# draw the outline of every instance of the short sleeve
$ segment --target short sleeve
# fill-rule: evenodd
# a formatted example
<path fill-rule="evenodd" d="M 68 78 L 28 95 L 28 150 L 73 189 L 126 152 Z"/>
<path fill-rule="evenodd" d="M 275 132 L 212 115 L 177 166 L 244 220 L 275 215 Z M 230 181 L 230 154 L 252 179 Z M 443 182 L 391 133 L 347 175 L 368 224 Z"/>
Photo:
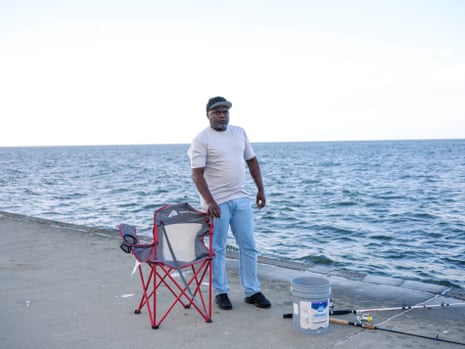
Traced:
<path fill-rule="evenodd" d="M 188 150 L 188 155 L 190 159 L 191 164 L 191 168 L 203 168 L 206 166 L 207 152 L 207 148 L 206 143 L 201 140 L 201 137 L 197 136 L 192 142 Z"/>
<path fill-rule="evenodd" d="M 255 157 L 256 157 L 256 155 L 250 142 L 244 129 L 243 132 L 245 141 L 244 158 L 245 160 L 249 160 Z"/>

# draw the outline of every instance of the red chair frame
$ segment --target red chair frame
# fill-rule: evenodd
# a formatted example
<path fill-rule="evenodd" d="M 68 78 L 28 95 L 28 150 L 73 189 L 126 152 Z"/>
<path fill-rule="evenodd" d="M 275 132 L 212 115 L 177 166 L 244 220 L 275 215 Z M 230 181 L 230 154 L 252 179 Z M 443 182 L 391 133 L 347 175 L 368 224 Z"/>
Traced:
<path fill-rule="evenodd" d="M 213 221 L 204 212 L 194 209 L 187 203 L 181 204 L 165 205 L 154 212 L 153 243 L 142 243 L 137 235 L 135 227 L 125 224 L 119 226 L 121 236 L 123 240 L 121 247 L 125 252 L 133 254 L 137 261 L 137 265 L 142 287 L 142 295 L 135 313 L 139 315 L 145 306 L 153 329 L 158 329 L 178 302 L 185 309 L 193 307 L 207 323 L 212 321 L 212 261 L 214 254 L 212 249 Z M 160 299 L 162 287 L 174 298 L 169 304 L 160 305 Z M 175 234 L 184 234 L 181 239 L 177 239 L 185 250 L 177 249 Z M 184 242 L 186 233 L 194 244 L 193 251 L 186 251 L 192 246 Z M 206 292 L 202 291 L 202 285 L 204 281 L 208 281 L 208 288 Z M 169 227 L 178 224 L 184 224 L 169 232 Z M 195 232 L 186 232 L 190 227 L 194 228 Z M 177 272 L 181 280 L 176 279 Z M 189 273 L 189 279 L 185 278 Z"/>

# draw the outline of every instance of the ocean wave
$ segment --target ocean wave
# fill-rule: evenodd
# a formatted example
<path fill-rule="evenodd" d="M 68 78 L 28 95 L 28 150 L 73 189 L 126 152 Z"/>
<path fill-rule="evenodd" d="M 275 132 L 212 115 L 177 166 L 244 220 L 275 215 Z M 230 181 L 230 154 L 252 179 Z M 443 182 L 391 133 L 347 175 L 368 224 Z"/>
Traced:
<path fill-rule="evenodd" d="M 253 144 L 262 168 L 268 205 L 262 210 L 255 210 L 255 227 L 259 251 L 263 255 L 315 265 L 330 265 L 360 273 L 368 273 L 434 283 L 465 286 L 463 275 L 465 249 L 463 243 L 465 239 L 465 161 L 465 141 L 285 143 Z M 113 229 L 120 223 L 127 222 L 140 227 L 141 234 L 151 235 L 153 211 L 165 204 L 186 201 L 195 207 L 199 205 L 198 195 L 192 182 L 190 168 L 186 153 L 188 145 L 139 146 L 0 148 L 0 209 L 8 211 L 72 223 Z M 248 175 L 246 185 L 253 201 L 256 189 L 253 181 Z M 234 239 L 230 236 L 228 249 L 237 249 Z"/>

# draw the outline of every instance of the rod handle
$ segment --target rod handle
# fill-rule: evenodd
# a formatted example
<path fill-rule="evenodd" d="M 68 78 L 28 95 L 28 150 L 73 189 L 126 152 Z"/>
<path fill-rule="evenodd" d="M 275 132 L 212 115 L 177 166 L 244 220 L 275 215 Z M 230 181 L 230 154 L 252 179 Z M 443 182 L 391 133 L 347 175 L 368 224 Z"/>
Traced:
<path fill-rule="evenodd" d="M 352 325 L 352 323 L 346 320 L 331 318 L 330 316 L 329 322 L 331 323 L 343 325 Z"/>
<path fill-rule="evenodd" d="M 356 310 L 345 309 L 341 309 L 339 310 L 331 310 L 329 311 L 330 315 L 335 315 L 352 314 L 352 313 L 355 314 L 356 312 Z"/>
<path fill-rule="evenodd" d="M 376 326 L 368 324 L 355 322 L 339 319 L 337 319 L 330 317 L 329 322 L 331 323 L 343 325 L 350 325 L 356 327 L 360 327 L 365 329 L 376 330 L 377 328 Z"/>

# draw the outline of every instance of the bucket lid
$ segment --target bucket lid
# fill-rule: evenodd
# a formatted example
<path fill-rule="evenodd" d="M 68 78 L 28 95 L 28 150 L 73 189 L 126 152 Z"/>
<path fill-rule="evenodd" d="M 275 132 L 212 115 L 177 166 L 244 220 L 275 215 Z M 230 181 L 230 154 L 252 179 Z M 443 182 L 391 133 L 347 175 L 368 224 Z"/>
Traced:
<path fill-rule="evenodd" d="M 299 277 L 291 280 L 291 285 L 296 286 L 310 286 L 329 287 L 329 284 L 330 286 L 329 280 L 323 278 L 317 277 Z"/>

